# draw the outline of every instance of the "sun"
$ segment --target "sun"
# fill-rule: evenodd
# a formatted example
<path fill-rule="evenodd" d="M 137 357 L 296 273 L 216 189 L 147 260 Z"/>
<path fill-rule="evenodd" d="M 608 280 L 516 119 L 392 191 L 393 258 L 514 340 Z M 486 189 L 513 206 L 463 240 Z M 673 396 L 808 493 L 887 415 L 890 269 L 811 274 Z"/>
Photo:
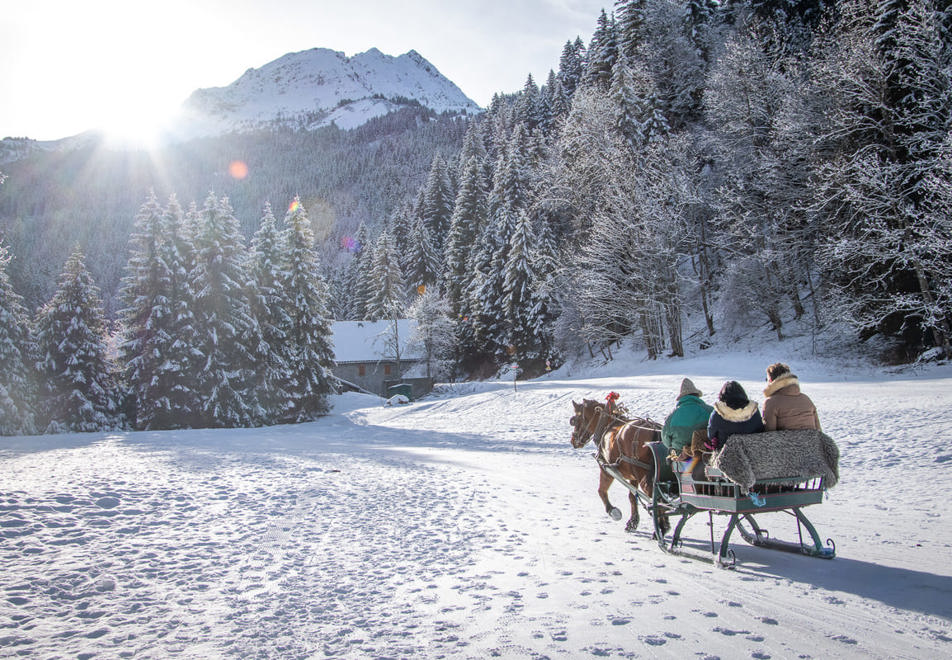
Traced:
<path fill-rule="evenodd" d="M 155 103 L 118 102 L 111 105 L 100 121 L 97 130 L 105 136 L 108 145 L 116 148 L 143 149 L 152 150 L 162 145 L 164 137 L 168 133 L 173 117 L 173 110 Z"/>

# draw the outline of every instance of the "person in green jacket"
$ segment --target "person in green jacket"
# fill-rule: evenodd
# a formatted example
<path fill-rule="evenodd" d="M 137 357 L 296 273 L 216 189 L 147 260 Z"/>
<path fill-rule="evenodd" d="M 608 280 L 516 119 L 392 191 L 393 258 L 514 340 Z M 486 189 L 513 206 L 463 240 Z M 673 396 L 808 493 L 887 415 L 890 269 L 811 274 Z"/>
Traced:
<path fill-rule="evenodd" d="M 669 449 L 679 454 L 686 445 L 690 449 L 693 432 L 699 429 L 706 429 L 713 407 L 704 402 L 701 398 L 701 392 L 689 378 L 683 378 L 676 407 L 672 413 L 666 418 L 661 435 L 662 443 Z"/>

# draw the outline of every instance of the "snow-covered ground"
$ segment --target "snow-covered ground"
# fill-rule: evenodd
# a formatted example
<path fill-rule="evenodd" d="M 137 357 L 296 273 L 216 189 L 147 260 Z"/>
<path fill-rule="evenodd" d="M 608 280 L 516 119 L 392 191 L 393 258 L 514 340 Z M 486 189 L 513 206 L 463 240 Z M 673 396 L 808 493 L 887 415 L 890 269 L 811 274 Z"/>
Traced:
<path fill-rule="evenodd" d="M 376 398 L 352 394 L 336 397 L 334 414 L 314 423 L 265 429 L 92 434 L 0 439 L 0 656 L 52 657 L 484 658 L 488 657 L 935 658 L 952 656 L 952 367 L 880 371 L 803 358 L 789 360 L 842 452 L 839 484 L 823 503 L 806 510 L 822 536 L 836 541 L 837 558 L 829 561 L 753 548 L 736 536 L 734 571 L 663 553 L 651 539 L 645 515 L 639 532 L 628 534 L 604 513 L 595 491 L 598 473 L 589 448 L 574 451 L 569 444 L 570 402 L 618 391 L 631 411 L 661 420 L 671 408 L 681 377 L 690 376 L 711 402 L 724 379 L 739 379 L 753 398 L 762 401 L 763 369 L 777 354 L 700 354 L 689 359 L 649 363 L 623 356 L 605 367 L 568 367 L 535 381 L 447 385 L 433 396 L 406 406 L 386 407 Z M 703 552 L 711 530 L 699 515 L 686 526 L 687 544 Z M 764 522 L 773 536 L 797 537 L 792 517 L 776 514 Z M 612 500 L 627 510 L 625 491 L 615 485 Z M 721 535 L 726 518 L 715 517 L 715 535 Z"/>

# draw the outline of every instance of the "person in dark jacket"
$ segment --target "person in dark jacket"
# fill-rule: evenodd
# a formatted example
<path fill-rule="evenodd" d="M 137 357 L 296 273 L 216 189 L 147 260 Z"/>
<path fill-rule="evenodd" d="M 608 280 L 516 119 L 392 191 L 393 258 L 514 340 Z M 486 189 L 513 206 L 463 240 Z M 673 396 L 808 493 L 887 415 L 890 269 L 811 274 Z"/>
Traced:
<path fill-rule="evenodd" d="M 708 422 L 708 447 L 715 450 L 724 446 L 732 434 L 746 434 L 763 432 L 765 428 L 757 403 L 750 401 L 742 386 L 737 381 L 728 381 L 723 385 Z"/>

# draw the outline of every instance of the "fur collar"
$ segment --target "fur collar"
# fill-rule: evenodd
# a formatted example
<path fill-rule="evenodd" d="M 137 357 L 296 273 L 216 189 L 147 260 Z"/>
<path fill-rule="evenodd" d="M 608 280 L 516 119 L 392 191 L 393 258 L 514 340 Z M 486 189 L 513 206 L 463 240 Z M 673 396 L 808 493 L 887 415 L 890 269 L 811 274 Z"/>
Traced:
<path fill-rule="evenodd" d="M 717 413 L 724 419 L 731 422 L 743 422 L 749 420 L 758 410 L 758 404 L 753 401 L 749 401 L 747 405 L 741 409 L 735 409 L 730 407 L 722 401 L 717 401 L 714 406 Z"/>
<path fill-rule="evenodd" d="M 790 374 L 786 374 L 771 382 L 764 390 L 764 396 L 769 397 L 775 394 L 780 390 L 791 385 L 799 386 L 799 382 L 797 376 Z"/>

